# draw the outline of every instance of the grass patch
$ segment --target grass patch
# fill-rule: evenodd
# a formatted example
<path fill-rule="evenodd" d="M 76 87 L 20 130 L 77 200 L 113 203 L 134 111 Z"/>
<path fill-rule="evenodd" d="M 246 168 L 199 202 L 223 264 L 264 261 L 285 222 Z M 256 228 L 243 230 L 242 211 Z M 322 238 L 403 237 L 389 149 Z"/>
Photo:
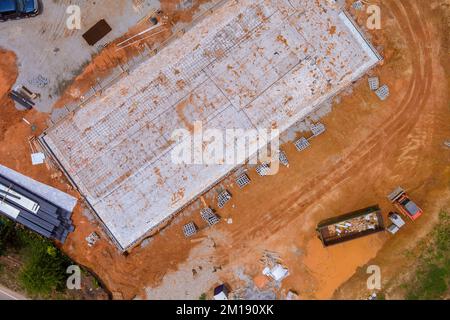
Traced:
<path fill-rule="evenodd" d="M 94 289 L 97 289 L 101 287 L 99 282 L 94 276 L 92 280 L 92 285 Z"/>
<path fill-rule="evenodd" d="M 102 287 L 96 278 L 85 269 L 81 267 L 81 290 L 71 290 L 67 289 L 66 283 L 69 276 L 66 272 L 68 267 L 75 264 L 60 250 L 50 241 L 5 218 L 0 217 L 0 283 L 12 290 L 25 294 L 30 298 L 58 300 L 77 300 L 90 299 L 94 300 L 99 299 L 104 300 L 109 298 L 107 293 Z"/>
<path fill-rule="evenodd" d="M 21 246 L 20 242 L 20 238 L 18 236 L 18 230 L 16 230 L 15 224 L 11 221 L 5 218 L 0 217 L 0 256 L 4 255 L 8 249 L 17 249 Z"/>
<path fill-rule="evenodd" d="M 446 212 L 441 212 L 439 218 L 439 223 L 436 228 L 432 233 L 431 240 L 428 244 L 424 245 L 422 252 L 418 258 L 419 262 L 414 279 L 405 285 L 406 293 L 406 298 L 410 300 L 424 300 L 443 299 L 449 290 L 450 280 L 450 215 Z"/>
<path fill-rule="evenodd" d="M 66 280 L 67 276 L 66 271 L 71 262 L 68 258 L 64 255 L 49 241 L 36 237 L 30 237 L 26 246 L 23 250 L 23 254 L 25 263 L 19 273 L 19 282 L 29 295 L 44 296 L 48 296 L 53 292 L 63 292 L 66 288 Z"/>
<path fill-rule="evenodd" d="M 17 225 L 13 222 L 0 217 L 0 256 L 9 253 L 17 253 L 21 258 L 24 264 L 18 271 L 18 285 L 31 296 L 40 297 L 47 297 L 55 292 L 63 292 L 65 289 L 66 271 L 71 262 L 52 242 Z"/>

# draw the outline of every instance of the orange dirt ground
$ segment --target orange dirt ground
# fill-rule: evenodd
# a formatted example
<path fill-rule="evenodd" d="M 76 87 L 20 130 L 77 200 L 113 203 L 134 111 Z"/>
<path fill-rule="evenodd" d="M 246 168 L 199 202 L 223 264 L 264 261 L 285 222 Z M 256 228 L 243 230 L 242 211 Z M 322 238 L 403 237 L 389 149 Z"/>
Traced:
<path fill-rule="evenodd" d="M 172 27 L 179 23 L 188 23 L 192 21 L 192 17 L 202 4 L 209 1 L 204 0 L 196 1 L 191 9 L 183 11 L 177 11 L 176 8 L 179 1 L 169 0 L 161 1 L 161 8 L 162 14 L 158 15 L 154 12 L 150 12 L 149 16 L 157 16 L 160 22 L 162 26 L 154 31 L 149 32 L 125 42 L 126 40 L 144 30 L 151 27 L 151 23 L 145 18 L 140 21 L 136 26 L 132 28 L 122 37 L 108 44 L 101 52 L 101 54 L 94 56 L 91 62 L 65 91 L 54 107 L 58 108 L 62 107 L 66 104 L 77 101 L 82 93 L 86 92 L 97 84 L 98 80 L 108 76 L 113 68 L 122 65 L 134 57 L 142 53 L 145 48 L 155 49 L 162 43 L 173 36 Z M 123 48 L 119 50 L 116 44 L 123 42 Z"/>
<path fill-rule="evenodd" d="M 252 169 L 249 174 L 253 182 L 242 191 L 230 181 L 226 183 L 233 196 L 231 203 L 217 212 L 224 218 L 233 218 L 233 224 L 222 223 L 199 234 L 195 240 L 185 240 L 181 230 L 183 224 L 192 220 L 199 221 L 196 207 L 188 208 L 145 246 L 137 247 L 127 256 L 121 255 L 105 237 L 93 248 L 88 248 L 84 238 L 94 230 L 102 234 L 98 226 L 84 215 L 82 205 L 77 205 L 73 218 L 77 228 L 62 249 L 74 259 L 93 270 L 116 298 L 146 297 L 145 288 L 151 288 L 162 297 L 176 294 L 176 278 L 188 282 L 183 271 L 193 272 L 201 283 L 203 273 L 209 272 L 202 264 L 214 267 L 214 276 L 235 289 L 243 282 L 236 274 L 236 268 L 242 268 L 252 279 L 261 274 L 262 266 L 259 262 L 264 249 L 277 252 L 290 271 L 290 276 L 284 280 L 282 290 L 296 290 L 301 298 L 328 299 L 340 288 L 338 297 L 362 298 L 365 272 L 357 272 L 358 268 L 374 261 L 387 270 L 386 281 L 401 271 L 400 252 L 411 247 L 432 229 L 440 209 L 449 206 L 450 150 L 443 145 L 450 137 L 449 85 L 443 62 L 449 46 L 443 46 L 442 14 L 444 1 L 382 0 L 382 29 L 369 32 L 376 46 L 382 49 L 385 63 L 372 72 L 390 86 L 391 98 L 381 103 L 369 89 L 365 78 L 356 84 L 351 95 L 343 97 L 331 113 L 321 120 L 327 125 L 327 133 L 313 141 L 313 147 L 299 154 L 291 143 L 283 146 L 291 163 L 290 168 L 281 168 L 279 175 L 261 178 Z M 392 209 L 385 195 L 401 184 L 425 211 L 424 216 L 395 237 L 382 233 L 325 249 L 315 235 L 315 226 L 319 220 L 377 203 L 387 212 Z M 39 131 L 43 129 L 46 116 L 30 112 L 18 113 L 4 96 L 15 81 L 13 53 L 0 52 L 0 96 L 1 106 L 0 163 L 39 180 L 76 195 L 62 178 L 53 179 L 45 166 L 31 167 L 28 139 L 32 133 L 30 127 L 22 121 L 22 117 L 38 125 Z M 73 93 L 90 87 L 90 82 L 113 66 L 111 61 L 107 47 L 74 82 L 62 99 L 61 105 L 74 98 Z M 361 13 L 357 20 L 362 26 L 366 18 Z M 209 292 L 212 284 L 208 282 L 204 292 Z M 174 17 L 168 5 L 165 13 Z M 205 197 L 206 204 L 213 206 L 209 198 Z M 394 260 L 396 268 L 388 266 Z M 188 21 L 189 14 L 182 17 Z"/>

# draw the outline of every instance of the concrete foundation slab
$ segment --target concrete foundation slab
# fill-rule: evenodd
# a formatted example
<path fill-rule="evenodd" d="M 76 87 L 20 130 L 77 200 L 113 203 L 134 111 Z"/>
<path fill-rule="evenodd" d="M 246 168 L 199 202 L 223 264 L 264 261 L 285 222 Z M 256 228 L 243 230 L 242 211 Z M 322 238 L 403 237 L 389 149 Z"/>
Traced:
<path fill-rule="evenodd" d="M 90 101 L 47 131 L 41 139 L 84 195 L 120 248 L 124 250 L 135 244 L 147 234 L 176 213 L 242 163 L 205 165 L 172 163 L 171 152 L 178 145 L 171 138 L 174 130 L 181 129 L 193 133 L 195 121 L 201 121 L 204 128 L 227 129 L 278 129 L 283 132 L 363 75 L 381 59 L 346 13 L 329 5 L 328 1 L 292 0 L 239 0 L 226 2 L 157 54 L 103 91 L 103 95 Z M 225 144 L 234 145 L 236 141 L 226 141 Z M 256 153 L 254 148 L 248 158 Z"/>

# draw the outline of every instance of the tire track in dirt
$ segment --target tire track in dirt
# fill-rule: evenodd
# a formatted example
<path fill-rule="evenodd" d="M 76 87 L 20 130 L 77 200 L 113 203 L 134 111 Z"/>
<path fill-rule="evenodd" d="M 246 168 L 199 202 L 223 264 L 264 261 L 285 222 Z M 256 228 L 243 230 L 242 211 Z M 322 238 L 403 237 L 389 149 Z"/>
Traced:
<path fill-rule="evenodd" d="M 429 31 L 430 27 L 426 22 L 426 19 L 421 18 L 415 3 L 411 3 L 413 7 L 411 11 L 411 19 L 409 19 L 409 25 L 410 35 L 416 34 L 415 33 L 412 27 L 412 21 L 424 21 L 427 26 L 424 30 L 423 23 L 420 23 L 419 28 L 415 28 L 418 35 L 418 39 L 417 42 L 421 49 L 420 58 L 426 62 L 424 63 L 420 63 L 413 68 L 420 68 L 421 72 L 425 74 L 425 93 L 419 96 L 419 101 L 416 102 L 418 106 L 425 106 L 425 102 L 429 99 L 433 78 L 432 76 L 433 72 L 433 66 L 428 48 L 424 45 L 430 37 Z M 413 132 L 407 137 L 414 140 L 401 149 L 401 158 L 406 158 L 411 151 L 420 147 L 424 148 L 431 143 L 433 135 L 429 134 L 423 134 L 419 136 Z M 400 2 L 403 14 L 407 14 L 405 6 Z M 433 131 L 435 127 L 429 126 L 425 129 L 428 131 Z M 413 161 L 415 156 L 411 155 L 411 163 L 418 163 Z M 418 145 L 411 147 L 412 142 L 416 142 Z M 419 116 L 425 116 L 422 112 Z M 415 101 L 411 102 L 415 104 Z"/>
<path fill-rule="evenodd" d="M 257 205 L 245 215 L 243 211 L 236 218 L 236 224 L 228 227 L 223 224 L 216 227 L 219 231 L 228 228 L 225 237 L 229 238 L 229 247 L 218 247 L 216 257 L 226 263 L 235 264 L 240 263 L 246 254 L 255 262 L 255 247 L 272 237 L 283 238 L 285 230 L 299 218 L 305 219 L 316 217 L 308 214 L 307 210 L 317 208 L 330 199 L 324 196 L 328 194 L 347 195 L 345 188 L 347 179 L 360 179 L 360 172 L 370 171 L 373 167 L 381 174 L 385 174 L 390 165 L 401 172 L 396 178 L 402 177 L 405 172 L 404 165 L 409 159 L 411 153 L 424 144 L 424 140 L 420 139 L 405 143 L 404 139 L 409 138 L 417 128 L 416 119 L 425 117 L 421 113 L 431 108 L 424 108 L 423 104 L 429 96 L 432 83 L 432 60 L 427 51 L 426 39 L 429 34 L 424 28 L 423 22 L 417 26 L 411 22 L 423 16 L 416 6 L 407 1 L 383 3 L 384 9 L 395 12 L 396 30 L 400 29 L 411 55 L 418 58 L 412 61 L 412 73 L 405 77 L 403 90 L 395 93 L 393 99 L 399 102 L 395 109 L 390 110 L 380 126 L 363 133 L 367 136 L 367 140 L 351 131 L 350 139 L 356 140 L 350 145 L 346 145 L 338 154 L 324 153 L 320 148 L 324 146 L 326 136 L 319 138 L 311 150 L 307 151 L 304 155 L 313 161 L 325 161 L 322 169 L 304 177 L 298 174 L 302 167 L 293 163 L 291 168 L 295 173 L 284 172 L 278 177 L 266 177 L 269 188 L 272 180 L 277 185 L 286 178 L 289 189 L 284 187 L 282 195 L 276 194 L 278 190 L 271 190 L 266 186 L 258 195 L 258 202 L 263 202 L 269 196 L 268 205 Z M 192 246 L 179 235 L 183 219 L 167 229 L 166 234 L 156 236 L 149 248 L 143 249 L 127 257 L 117 257 L 114 250 L 107 247 L 104 258 L 97 252 L 81 259 L 88 262 L 108 285 L 112 289 L 122 291 L 125 297 L 130 297 L 145 286 L 157 286 L 165 274 L 169 274 L 182 265 Z M 377 180 L 376 174 L 371 173 L 362 189 L 372 191 L 377 189 L 371 183 Z M 333 128 L 328 134 L 334 138 L 342 134 Z M 300 237 L 315 231 L 308 228 L 298 233 Z M 359 127 L 368 123 L 368 118 L 363 118 Z M 296 280 L 308 274 L 296 273 Z M 81 249 L 77 248 L 77 256 L 85 254 Z M 84 243 L 82 235 L 75 244 Z M 415 8 L 415 14 L 409 13 L 411 6 Z M 290 232 L 288 241 L 295 242 Z M 356 195 L 362 194 L 362 190 L 355 190 Z M 178 243 L 175 252 L 172 243 Z M 256 184 L 267 184 L 259 180 Z M 380 110 L 383 117 L 386 111 Z M 112 256 L 107 258 L 106 251 Z M 409 168 L 415 169 L 414 164 Z M 214 229 L 211 234 L 216 234 Z"/>
<path fill-rule="evenodd" d="M 408 39 L 412 39 L 414 46 L 419 48 L 417 54 L 418 59 L 413 61 L 413 66 L 414 70 L 420 70 L 421 78 L 415 78 L 416 83 L 423 84 L 413 98 L 408 103 L 408 110 L 415 110 L 412 119 L 418 119 L 424 115 L 422 107 L 426 107 L 425 102 L 430 98 L 432 81 L 433 81 L 433 67 L 430 53 L 424 45 L 429 37 L 429 33 L 423 29 L 423 23 L 420 23 L 417 28 L 413 28 L 412 22 L 417 21 L 426 21 L 417 14 L 417 8 L 413 2 L 412 5 L 414 10 L 407 11 L 403 2 L 396 3 L 402 7 L 391 8 L 391 10 L 395 12 L 397 10 L 401 11 L 408 21 L 401 23 L 400 27 L 403 27 L 405 33 L 407 33 L 406 28 L 408 29 Z M 407 144 L 400 151 L 399 159 L 407 159 L 408 155 L 412 150 L 417 150 L 419 147 L 426 148 L 426 140 L 432 139 L 432 135 L 428 135 L 422 134 L 421 137 L 417 137 L 415 141 L 411 141 Z M 411 148 L 410 144 L 418 141 L 422 141 L 421 144 Z M 417 167 L 417 161 L 410 161 L 410 163 L 415 163 Z M 413 131 L 408 137 L 412 139 L 411 135 L 414 135 Z M 419 37 L 413 37 L 416 33 Z M 430 131 L 434 128 L 426 128 Z M 401 126 L 406 127 L 406 123 Z M 393 3 L 392 3 L 394 7 L 397 4 Z M 413 109 L 413 105 L 416 107 Z"/>
<path fill-rule="evenodd" d="M 290 194 L 283 198 L 282 205 L 277 204 L 277 209 L 271 208 L 270 212 L 276 212 L 276 214 L 263 215 L 257 222 L 253 221 L 252 226 L 247 233 L 234 232 L 233 237 L 238 242 L 246 241 L 262 237 L 266 238 L 282 229 L 286 224 L 298 217 L 299 213 L 306 210 L 320 200 L 321 196 L 325 194 L 346 179 L 351 170 L 360 167 L 359 171 L 369 169 L 378 159 L 372 156 L 377 150 L 384 149 L 395 143 L 396 138 L 406 135 L 413 128 L 422 110 L 421 107 L 430 94 L 432 70 L 431 59 L 421 44 L 426 43 L 426 37 L 421 25 L 418 31 L 419 41 L 414 36 L 409 15 L 402 3 L 398 3 L 403 7 L 398 8 L 394 2 L 390 8 L 395 15 L 399 25 L 408 40 L 409 50 L 414 50 L 417 54 L 418 59 L 412 61 L 414 71 L 409 85 L 396 113 L 384 123 L 383 127 L 378 130 L 368 139 L 362 141 L 352 149 L 349 153 L 326 172 L 307 180 L 301 190 Z M 306 193 L 302 190 L 311 190 Z M 401 121 L 406 118 L 409 121 Z"/>
<path fill-rule="evenodd" d="M 428 147 L 425 143 L 434 137 L 428 134 L 433 128 L 423 127 L 423 121 L 418 125 L 419 120 L 428 119 L 426 101 L 430 98 L 433 75 L 432 58 L 426 47 L 428 32 L 424 31 L 424 24 L 413 26 L 412 21 L 420 21 L 417 16 L 410 13 L 411 9 L 405 9 L 403 3 L 398 3 L 398 7 L 392 8 L 397 25 L 407 42 L 406 52 L 412 56 L 412 72 L 406 83 L 404 92 L 393 92 L 394 96 L 402 94 L 400 101 L 388 115 L 385 121 L 364 140 L 359 137 L 359 144 L 354 147 L 348 147 L 341 159 L 331 166 L 325 173 L 317 175 L 301 183 L 299 191 L 290 192 L 277 203 L 267 210 L 270 214 L 264 214 L 253 220 L 242 222 L 250 226 L 244 234 L 236 230 L 232 234 L 234 244 L 233 248 L 240 245 L 239 255 L 235 257 L 229 257 L 228 262 L 232 263 L 236 260 L 242 260 L 241 256 L 247 255 L 252 257 L 256 248 L 274 235 L 273 240 L 282 238 L 283 229 L 288 229 L 290 224 L 303 225 L 298 221 L 309 224 L 306 210 L 317 208 L 317 203 L 324 203 L 323 197 L 335 189 L 339 192 L 338 186 L 350 177 L 357 178 L 359 172 L 369 171 L 372 167 L 380 169 L 379 173 L 389 172 L 389 164 L 393 162 L 393 171 L 397 173 L 394 177 L 388 176 L 391 181 L 414 181 L 410 178 L 413 173 L 409 173 L 407 167 L 412 171 L 417 167 L 418 172 L 423 171 L 418 166 L 427 163 L 425 154 Z M 320 273 L 316 274 L 309 269 L 305 264 L 302 272 L 296 275 L 296 279 L 307 277 L 314 280 L 307 285 L 311 288 L 317 288 L 313 292 L 320 292 L 320 296 L 326 295 L 330 287 L 334 290 L 349 278 L 342 278 L 338 275 L 331 280 L 335 282 L 330 286 Z M 379 193 L 376 187 L 377 177 L 372 175 L 372 180 L 368 181 L 367 185 L 376 182 L 368 189 Z M 414 155 L 414 161 L 410 163 L 410 154 Z M 294 223 L 301 215 L 303 220 L 299 220 Z M 305 233 L 313 232 L 313 227 L 309 226 L 311 231 Z M 420 135 L 426 135 L 425 141 Z M 420 176 L 422 182 L 425 176 Z M 385 188 L 380 181 L 380 187 Z"/>
<path fill-rule="evenodd" d="M 429 177 L 418 186 L 423 203 L 426 208 L 426 216 L 417 222 L 416 227 L 407 229 L 391 242 L 391 246 L 380 251 L 376 258 L 367 263 L 380 265 L 383 269 L 383 290 L 387 295 L 388 299 L 403 299 L 404 291 L 398 286 L 407 279 L 414 277 L 414 261 L 403 257 L 402 253 L 415 247 L 418 241 L 434 228 L 439 211 L 448 204 L 448 175 L 450 168 L 448 164 L 448 155 L 441 145 L 450 132 L 448 124 L 448 112 L 445 112 L 448 104 L 448 81 L 444 71 L 445 65 L 441 59 L 445 54 L 440 50 L 445 48 L 445 38 L 440 34 L 447 31 L 439 23 L 439 16 L 434 18 L 437 8 L 431 8 L 426 4 L 418 2 L 402 1 L 399 8 L 404 13 L 409 11 L 409 23 L 414 26 L 410 28 L 411 34 L 416 34 L 416 39 L 420 46 L 425 59 L 429 58 L 432 68 L 427 68 L 425 63 L 421 69 L 425 74 L 432 72 L 432 78 L 423 85 L 429 88 L 433 94 L 415 102 L 424 108 L 417 125 L 407 138 L 421 135 L 422 149 L 420 150 L 423 155 L 421 161 L 410 163 L 411 176 L 415 178 L 419 170 L 423 172 L 427 168 Z M 358 272 L 336 292 L 335 298 L 355 299 L 367 294 L 367 289 L 362 283 L 366 279 L 365 274 Z M 401 155 L 407 155 L 408 148 L 403 148 Z M 439 148 L 444 156 L 436 156 Z M 440 11 L 439 15 L 445 14 Z M 446 84 L 439 82 L 443 80 Z"/>

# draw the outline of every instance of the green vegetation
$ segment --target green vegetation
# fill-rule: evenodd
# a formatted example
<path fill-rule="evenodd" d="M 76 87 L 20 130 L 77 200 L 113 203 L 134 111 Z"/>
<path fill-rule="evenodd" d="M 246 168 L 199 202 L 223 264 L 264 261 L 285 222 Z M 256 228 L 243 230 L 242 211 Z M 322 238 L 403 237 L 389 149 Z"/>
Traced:
<path fill-rule="evenodd" d="M 34 239 L 29 239 L 29 241 L 24 249 L 25 253 L 25 263 L 19 274 L 19 282 L 30 295 L 41 295 L 46 296 L 50 294 L 54 291 L 65 291 L 65 282 L 67 277 L 66 273 L 67 267 L 71 264 L 69 259 L 65 256 L 50 242 L 39 238 L 35 235 Z"/>
<path fill-rule="evenodd" d="M 206 293 L 203 293 L 199 298 L 199 300 L 207 300 L 207 297 Z"/>
<path fill-rule="evenodd" d="M 413 300 L 423 300 L 442 299 L 448 293 L 450 282 L 450 215 L 446 212 L 441 212 L 439 224 L 433 232 L 430 243 L 424 245 L 422 252 L 418 259 L 420 261 L 414 279 L 409 283 L 405 285 L 406 291 L 406 298 Z"/>
<path fill-rule="evenodd" d="M 14 223 L 6 218 L 0 217 L 0 256 L 5 254 L 6 250 L 11 248 L 16 249 L 20 247 L 18 234 Z"/>
<path fill-rule="evenodd" d="M 101 287 L 99 282 L 94 276 L 92 280 L 92 285 L 94 289 L 97 289 Z"/>
<path fill-rule="evenodd" d="M 62 291 L 65 289 L 66 271 L 71 262 L 59 249 L 54 246 L 52 242 L 41 237 L 27 230 L 4 218 L 0 218 L 0 255 L 4 255 L 8 252 L 16 252 L 20 254 L 24 263 L 18 274 L 18 278 L 19 284 L 29 295 L 45 297 L 56 291 Z"/>
<path fill-rule="evenodd" d="M 379 292 L 377 295 L 377 300 L 386 300 L 386 297 L 384 292 Z"/>

